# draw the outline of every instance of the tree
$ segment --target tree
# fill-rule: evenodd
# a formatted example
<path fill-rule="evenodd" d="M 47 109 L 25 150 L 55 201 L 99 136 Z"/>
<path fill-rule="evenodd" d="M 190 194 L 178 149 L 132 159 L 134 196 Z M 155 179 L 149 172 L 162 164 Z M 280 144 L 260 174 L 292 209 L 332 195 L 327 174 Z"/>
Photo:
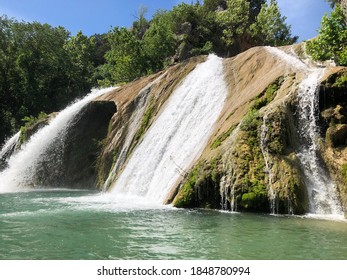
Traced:
<path fill-rule="evenodd" d="M 335 8 L 330 15 L 327 14 L 323 16 L 319 33 L 317 38 L 307 42 L 306 47 L 307 52 L 311 55 L 313 59 L 318 60 L 326 60 L 331 59 L 335 61 L 339 65 L 347 65 L 347 27 L 344 15 L 342 10 L 341 5 L 337 4 Z"/>
<path fill-rule="evenodd" d="M 142 42 L 142 46 L 146 57 L 149 62 L 149 72 L 156 72 L 164 67 L 168 58 L 174 55 L 177 45 L 177 40 L 174 33 L 173 28 L 173 23 L 171 20 L 171 15 L 167 12 L 157 12 L 154 16 L 152 20 L 149 28 L 144 35 Z"/>
<path fill-rule="evenodd" d="M 81 33 L 71 38 L 69 32 L 62 27 L 52 27 L 48 24 L 19 22 L 4 16 L 0 18 L 0 143 L 6 137 L 18 130 L 23 123 L 24 118 L 31 115 L 36 116 L 42 111 L 48 113 L 60 110 L 77 97 L 87 92 L 94 83 L 91 78 L 93 73 L 93 42 Z"/>
<path fill-rule="evenodd" d="M 339 3 L 341 3 L 341 0 L 325 0 L 330 3 L 331 7 L 334 8 L 336 4 L 337 5 Z"/>
<path fill-rule="evenodd" d="M 256 19 L 264 3 L 265 5 L 266 1 L 267 0 L 249 0 L 250 4 L 250 18 L 253 23 Z"/>
<path fill-rule="evenodd" d="M 137 17 L 136 15 L 137 20 L 133 22 L 132 27 L 133 32 L 135 33 L 138 39 L 142 39 L 142 38 L 146 32 L 146 31 L 149 27 L 149 23 L 145 17 L 145 15 L 148 11 L 147 7 L 143 6 L 140 6 L 138 13 Z"/>
<path fill-rule="evenodd" d="M 67 63 L 69 63 L 67 70 L 69 85 L 72 89 L 81 93 L 84 93 L 89 90 L 92 86 L 97 85 L 93 79 L 93 75 L 95 70 L 93 62 L 95 50 L 95 37 L 87 38 L 80 30 L 76 35 L 70 38 L 63 46 L 64 49 L 67 53 L 68 59 Z"/>
<path fill-rule="evenodd" d="M 258 15 L 257 14 L 256 20 L 250 27 L 252 35 L 259 45 L 267 45 L 278 46 L 292 44 L 296 42 L 298 38 L 297 36 L 291 37 L 291 27 L 285 23 L 286 17 L 281 15 L 277 2 L 276 0 L 271 0 L 269 5 L 266 3 L 263 4 Z"/>
<path fill-rule="evenodd" d="M 137 33 L 132 30 L 129 30 L 125 28 L 114 28 L 112 32 L 109 33 L 108 38 L 110 46 L 110 50 L 105 54 L 106 64 L 102 66 L 99 72 L 105 75 L 103 80 L 98 82 L 104 85 L 111 84 L 116 84 L 131 81 L 146 74 L 148 67 L 148 63 L 145 57 L 141 42 L 137 37 Z"/>
<path fill-rule="evenodd" d="M 220 25 L 222 29 L 223 35 L 222 39 L 228 48 L 234 45 L 236 41 L 236 37 L 244 33 L 248 26 L 249 18 L 250 2 L 243 0 L 227 0 L 227 9 L 223 11 L 217 12 L 217 21 Z"/>

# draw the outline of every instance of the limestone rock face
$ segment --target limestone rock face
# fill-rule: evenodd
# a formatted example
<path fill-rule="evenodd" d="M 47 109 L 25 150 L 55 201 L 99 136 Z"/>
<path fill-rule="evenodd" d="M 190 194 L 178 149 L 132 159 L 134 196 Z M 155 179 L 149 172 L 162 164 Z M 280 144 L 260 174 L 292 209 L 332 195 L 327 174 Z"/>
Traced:
<path fill-rule="evenodd" d="M 111 118 L 109 132 L 105 141 L 105 145 L 97 162 L 98 178 L 97 184 L 99 188 L 109 188 L 109 184 L 105 184 L 107 180 L 113 181 L 117 176 L 136 146 L 141 141 L 143 136 L 152 123 L 155 119 L 157 114 L 163 109 L 165 102 L 173 91 L 181 82 L 184 77 L 193 70 L 198 63 L 204 61 L 205 57 L 199 57 L 193 58 L 186 62 L 178 64 L 166 70 L 156 74 L 134 81 L 98 98 L 98 100 L 106 100 L 115 102 L 117 105 L 117 113 Z"/>
<path fill-rule="evenodd" d="M 200 160 L 192 170 L 186 180 L 182 182 L 177 195 L 169 198 L 177 207 L 205 207 L 220 208 L 228 210 L 302 214 L 308 211 L 308 198 L 306 182 L 302 169 L 301 164 L 296 155 L 299 149 L 297 108 L 300 101 L 296 95 L 298 86 L 306 74 L 296 67 L 288 67 L 285 62 L 268 52 L 263 48 L 253 48 L 231 59 L 225 61 L 226 78 L 230 91 L 230 95 L 213 137 Z M 326 135 L 321 138 L 321 142 L 329 144 L 328 137 L 330 140 L 330 156 L 325 156 L 323 151 L 320 156 L 323 160 L 322 165 L 326 165 L 332 177 L 338 180 L 333 170 L 342 170 L 342 165 L 338 166 L 332 155 L 336 154 L 336 146 L 340 149 L 346 146 L 345 106 L 342 101 L 346 99 L 346 87 L 334 88 L 322 87 L 320 94 L 320 109 L 324 111 L 322 115 L 321 128 Z M 322 79 L 323 83 L 334 83 L 345 70 L 338 67 L 328 69 Z M 298 56 L 303 55 L 302 45 L 282 49 L 288 53 L 296 52 Z M 346 183 L 340 179 L 339 188 L 341 194 L 345 193 L 347 198 Z M 215 190 L 214 194 L 209 194 L 208 198 L 220 196 L 212 200 L 200 195 Z M 339 160 L 340 164 L 347 163 L 341 154 Z M 327 129 L 327 122 L 337 124 Z M 334 91 L 334 95 L 329 94 Z"/>
<path fill-rule="evenodd" d="M 276 50 L 265 47 L 252 48 L 234 57 L 224 60 L 225 79 L 228 89 L 227 99 L 209 141 L 199 157 L 176 183 L 172 191 L 167 197 L 167 202 L 179 207 L 198 207 L 231 210 L 297 214 L 304 214 L 309 210 L 307 184 L 298 154 L 300 144 L 298 106 L 302 101 L 298 96 L 298 86 L 308 76 L 310 64 L 303 66 L 307 58 L 304 52 L 304 45 L 281 47 L 282 55 Z M 156 74 L 135 81 L 99 98 L 99 100 L 113 100 L 117 105 L 118 112 L 113 115 L 103 149 L 97 163 L 98 179 L 98 187 L 108 188 L 116 179 L 130 156 L 160 112 L 165 109 L 165 101 L 184 78 L 205 57 L 198 57 L 176 65 Z M 316 141 L 321 144 L 317 154 L 322 164 L 338 187 L 342 203 L 347 210 L 347 150 L 346 145 L 347 127 L 346 102 L 347 86 L 345 82 L 346 68 L 340 67 L 326 66 L 325 74 L 320 79 L 321 84 L 317 112 L 317 122 L 319 126 Z"/>

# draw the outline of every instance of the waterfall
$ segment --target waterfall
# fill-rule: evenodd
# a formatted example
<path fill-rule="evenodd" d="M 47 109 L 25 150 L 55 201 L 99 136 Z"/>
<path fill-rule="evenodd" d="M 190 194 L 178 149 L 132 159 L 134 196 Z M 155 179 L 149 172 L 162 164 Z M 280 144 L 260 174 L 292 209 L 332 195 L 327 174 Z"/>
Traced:
<path fill-rule="evenodd" d="M 63 138 L 65 132 L 68 127 L 71 120 L 82 108 L 92 100 L 106 92 L 110 91 L 110 87 L 106 89 L 98 90 L 94 90 L 88 95 L 82 99 L 75 102 L 62 111 L 47 125 L 34 134 L 27 143 L 23 144 L 20 151 L 13 155 L 8 161 L 8 168 L 0 173 L 0 192 L 5 192 L 16 191 L 28 187 L 35 186 L 33 175 L 36 173 L 34 171 L 40 161 L 41 158 L 50 156 L 55 162 L 59 162 L 59 151 L 55 154 L 47 153 L 47 150 L 54 141 L 58 141 Z"/>
<path fill-rule="evenodd" d="M 287 53 L 275 47 L 270 47 L 268 46 L 264 48 L 268 51 L 268 52 L 277 57 L 287 64 L 288 65 L 296 70 L 307 71 L 309 68 L 301 59 L 296 56 L 291 54 L 287 54 Z"/>
<path fill-rule="evenodd" d="M 306 78 L 300 83 L 297 94 L 298 102 L 298 131 L 300 143 L 300 147 L 297 155 L 302 164 L 308 190 L 310 213 L 323 215 L 327 214 L 336 215 L 342 215 L 342 210 L 339 201 L 336 187 L 329 177 L 326 170 L 323 168 L 321 163 L 317 154 L 318 152 L 317 141 L 319 129 L 317 125 L 319 88 L 319 81 L 324 73 L 324 69 L 317 68 L 310 71 Z"/>
<path fill-rule="evenodd" d="M 129 120 L 126 128 L 126 134 L 125 139 L 118 156 L 116 161 L 103 186 L 103 191 L 107 190 L 115 179 L 122 165 L 125 163 L 129 149 L 141 122 L 141 120 L 145 112 L 149 94 L 152 86 L 160 81 L 164 77 L 165 73 L 157 78 L 142 89 L 139 93 L 137 98 L 136 107 Z"/>
<path fill-rule="evenodd" d="M 229 210 L 232 212 L 237 212 L 238 207 L 237 202 L 235 191 L 235 184 L 237 173 L 236 175 L 233 159 L 232 161 L 233 155 L 232 157 L 233 151 L 230 149 L 223 151 L 223 155 L 221 159 L 222 165 L 223 174 L 221 178 L 219 187 L 220 187 L 221 202 L 221 206 L 222 210 Z M 229 148 L 229 147 L 233 146 L 233 141 L 237 141 L 236 135 L 238 134 L 240 128 L 239 124 L 232 132 L 228 138 L 225 146 Z"/>
<path fill-rule="evenodd" d="M 224 80 L 223 63 L 222 59 L 210 54 L 206 62 L 200 64 L 192 71 L 172 94 L 167 101 L 165 107 L 146 133 L 141 143 L 137 146 L 119 177 L 112 187 L 112 192 L 116 194 L 123 194 L 144 197 L 148 200 L 162 203 L 181 175 L 181 170 L 187 170 L 202 151 L 210 137 L 214 125 L 223 107 L 227 92 L 227 88 Z"/>
<path fill-rule="evenodd" d="M 298 125 L 297 129 L 300 143 L 298 148 L 297 155 L 300 161 L 305 177 L 308 194 L 309 206 L 309 210 L 310 214 L 327 215 L 335 215 L 342 216 L 343 214 L 338 196 L 337 188 L 330 178 L 328 173 L 323 167 L 318 156 L 317 140 L 319 136 L 319 130 L 317 122 L 319 107 L 319 82 L 324 73 L 325 69 L 308 65 L 294 55 L 288 54 L 281 50 L 271 47 L 266 47 L 267 51 L 276 56 L 296 70 L 302 71 L 306 76 L 298 86 L 297 97 L 298 101 L 297 109 Z"/>
<path fill-rule="evenodd" d="M 237 201 L 235 195 L 235 187 L 234 183 L 236 179 L 234 168 L 233 169 L 232 162 L 228 159 L 229 153 L 227 157 L 223 156 L 222 159 L 223 169 L 225 173 L 224 174 L 221 178 L 220 183 L 220 184 L 221 206 L 222 210 L 229 210 L 232 212 L 237 212 Z"/>
<path fill-rule="evenodd" d="M 271 169 L 273 165 L 269 152 L 268 145 L 267 134 L 269 133 L 267 125 L 266 126 L 267 116 L 265 112 L 263 118 L 263 123 L 261 127 L 260 142 L 261 149 L 265 164 L 265 171 L 268 175 L 268 195 L 270 202 L 270 209 L 272 214 L 274 214 L 278 213 L 277 206 L 277 196 L 272 184 L 273 180 L 273 174 L 271 170 Z"/>
<path fill-rule="evenodd" d="M 6 141 L 2 148 L 0 152 L 0 170 L 6 168 L 7 163 L 9 159 L 15 150 L 19 140 L 20 134 L 20 132 L 18 132 Z"/>

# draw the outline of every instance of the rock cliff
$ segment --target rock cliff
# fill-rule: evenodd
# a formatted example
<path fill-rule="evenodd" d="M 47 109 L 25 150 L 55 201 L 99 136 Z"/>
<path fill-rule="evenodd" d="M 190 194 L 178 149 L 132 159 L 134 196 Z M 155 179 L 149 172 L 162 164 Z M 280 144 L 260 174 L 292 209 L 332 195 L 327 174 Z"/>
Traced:
<path fill-rule="evenodd" d="M 185 170 L 167 198 L 167 202 L 179 207 L 203 207 L 230 210 L 301 214 L 309 211 L 307 183 L 301 162 L 298 158 L 298 151 L 300 144 L 298 106 L 301 101 L 298 95 L 298 87 L 305 78 L 311 65 L 304 53 L 303 45 L 287 46 L 281 50 L 265 47 L 256 47 L 238 55 L 224 60 L 225 78 L 229 93 L 223 110 L 215 126 L 214 133 L 201 155 L 191 166 L 191 170 Z M 131 154 L 161 110 L 165 109 L 165 101 L 184 78 L 199 63 L 204 61 L 205 57 L 198 57 L 176 65 L 162 72 L 134 81 L 100 97 L 99 100 L 113 100 L 117 105 L 118 111 L 112 117 L 102 151 L 97 162 L 98 187 L 107 189 L 118 176 Z M 319 126 L 319 139 L 318 159 L 329 177 L 336 183 L 343 208 L 347 208 L 347 162 L 346 137 L 347 133 L 346 112 L 347 72 L 346 68 L 326 65 L 317 68 L 325 69 L 320 81 L 318 122 Z"/>
<path fill-rule="evenodd" d="M 346 213 L 347 199 L 347 68 L 333 66 L 327 62 L 323 65 L 314 64 L 305 54 L 303 44 L 280 48 L 258 47 L 250 49 L 234 57 L 223 59 L 224 75 L 226 98 L 221 103 L 224 107 L 220 113 L 207 143 L 195 159 L 183 168 L 170 157 L 180 177 L 172 184 L 164 202 L 179 207 L 192 207 L 222 209 L 232 211 L 247 211 L 288 214 L 321 213 L 327 214 Z M 96 188 L 107 190 L 117 187 L 116 181 L 139 145 L 145 139 L 147 131 L 167 108 L 168 100 L 176 90 L 184 84 L 185 78 L 206 60 L 206 56 L 199 56 L 175 65 L 163 71 L 137 80 L 106 92 L 85 106 L 70 121 L 61 137 L 56 137 L 32 170 L 32 185 L 41 186 L 79 188 Z M 25 130 L 24 138 L 29 139 L 36 131 L 49 122 L 50 115 Z M 1 166 L 6 167 L 7 159 L 14 149 L 10 144 L 8 150 L 2 151 Z M 145 165 L 145 157 L 137 164 Z"/>

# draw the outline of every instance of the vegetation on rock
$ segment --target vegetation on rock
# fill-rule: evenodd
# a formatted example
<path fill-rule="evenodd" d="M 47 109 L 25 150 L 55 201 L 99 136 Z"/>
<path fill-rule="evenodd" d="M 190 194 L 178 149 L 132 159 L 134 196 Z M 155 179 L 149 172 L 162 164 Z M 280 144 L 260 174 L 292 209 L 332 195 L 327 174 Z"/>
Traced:
<path fill-rule="evenodd" d="M 321 102 L 320 106 L 321 110 L 320 119 L 322 129 L 321 131 L 323 139 L 320 146 L 320 152 L 331 176 L 337 185 L 343 207 L 347 210 L 347 178 L 346 174 L 347 166 L 346 162 L 347 156 L 347 97 L 346 70 L 343 69 L 337 72 L 331 73 L 321 87 L 320 93 L 320 97 Z"/>
<path fill-rule="evenodd" d="M 176 196 L 173 201 L 173 206 L 181 208 L 189 208 L 194 207 L 219 209 L 221 200 L 220 197 L 219 184 L 220 180 L 219 163 L 219 158 L 215 158 L 210 161 L 205 161 L 203 160 L 197 163 L 195 167 L 185 176 Z"/>
<path fill-rule="evenodd" d="M 24 124 L 20 129 L 20 132 L 19 143 L 22 144 L 29 139 L 30 136 L 38 130 L 38 129 L 47 124 L 48 118 L 47 119 L 47 114 L 43 112 L 41 112 L 37 117 L 33 117 L 33 116 L 23 118 Z"/>

